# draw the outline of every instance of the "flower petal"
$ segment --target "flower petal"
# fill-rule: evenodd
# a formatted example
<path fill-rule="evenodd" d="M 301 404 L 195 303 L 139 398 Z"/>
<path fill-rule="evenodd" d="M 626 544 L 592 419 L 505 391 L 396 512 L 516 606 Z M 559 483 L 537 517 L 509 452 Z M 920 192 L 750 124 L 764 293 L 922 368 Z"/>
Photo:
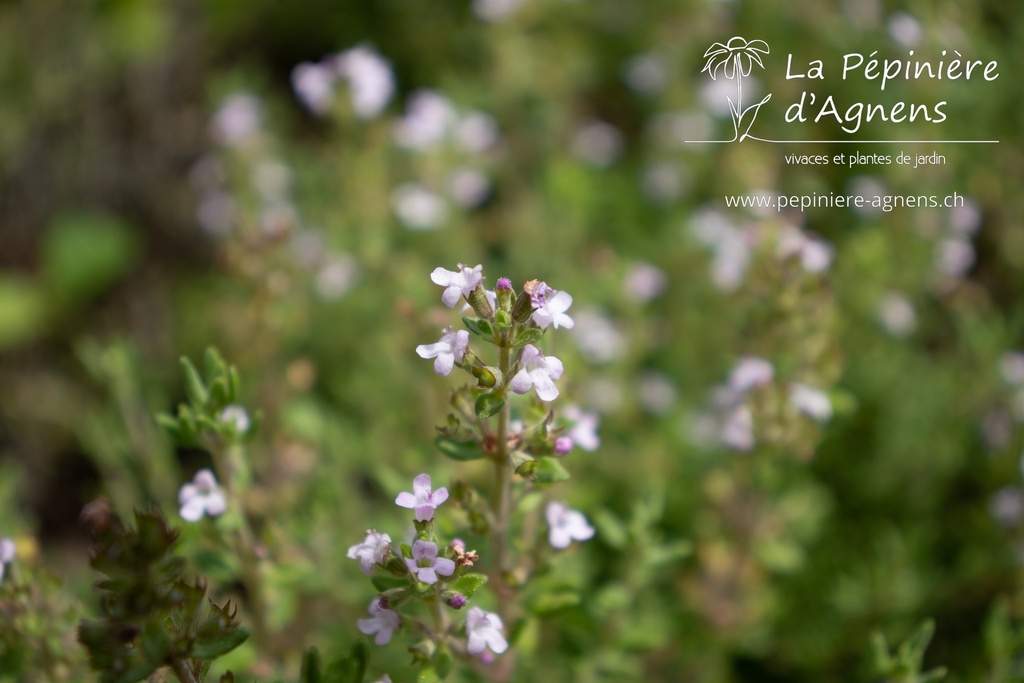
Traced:
<path fill-rule="evenodd" d="M 524 368 L 517 373 L 510 382 L 509 385 L 510 390 L 517 394 L 526 394 L 534 384 L 527 370 Z"/>
<path fill-rule="evenodd" d="M 395 504 L 401 507 L 412 509 L 418 504 L 417 498 L 412 494 L 408 492 L 402 492 L 395 498 Z"/>

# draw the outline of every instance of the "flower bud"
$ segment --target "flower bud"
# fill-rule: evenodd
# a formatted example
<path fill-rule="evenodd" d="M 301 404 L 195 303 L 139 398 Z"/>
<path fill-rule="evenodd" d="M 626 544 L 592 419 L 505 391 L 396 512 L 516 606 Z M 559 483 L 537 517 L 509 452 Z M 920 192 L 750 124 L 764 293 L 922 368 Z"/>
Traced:
<path fill-rule="evenodd" d="M 488 320 L 492 320 L 494 311 L 488 299 L 482 283 L 478 283 L 467 298 L 467 301 L 479 317 Z"/>
<path fill-rule="evenodd" d="M 441 596 L 450 607 L 456 610 L 462 609 L 467 603 L 466 597 L 460 593 L 452 591 L 444 591 Z"/>
<path fill-rule="evenodd" d="M 511 312 L 513 299 L 513 291 L 510 280 L 507 278 L 503 277 L 498 279 L 495 288 L 498 310 L 505 312 Z"/>
<path fill-rule="evenodd" d="M 557 455 L 564 455 L 568 453 L 572 450 L 574 444 L 571 438 L 567 436 L 560 436 L 555 439 L 554 452 Z"/>
<path fill-rule="evenodd" d="M 408 587 L 404 586 L 387 590 L 380 594 L 378 600 L 378 606 L 382 609 L 389 609 L 393 610 L 405 603 L 412 597 Z"/>
<path fill-rule="evenodd" d="M 503 377 L 499 369 L 492 366 L 477 366 L 472 369 L 472 374 L 478 381 L 479 388 L 491 388 L 497 386 L 501 386 Z"/>
<path fill-rule="evenodd" d="M 520 323 L 524 323 L 529 320 L 534 310 L 533 301 L 533 295 L 542 287 L 547 287 L 544 283 L 538 280 L 531 280 L 524 284 L 522 292 L 518 296 L 512 309 L 512 317 L 515 322 Z"/>

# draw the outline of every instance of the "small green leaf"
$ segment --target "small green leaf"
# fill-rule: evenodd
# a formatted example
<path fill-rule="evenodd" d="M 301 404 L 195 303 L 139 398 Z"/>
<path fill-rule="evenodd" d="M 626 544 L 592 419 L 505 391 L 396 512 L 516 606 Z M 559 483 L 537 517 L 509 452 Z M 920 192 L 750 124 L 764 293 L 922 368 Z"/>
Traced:
<path fill-rule="evenodd" d="M 497 310 L 495 313 L 495 326 L 501 329 L 506 329 L 510 327 L 512 323 L 512 318 L 508 312 L 501 310 Z"/>
<path fill-rule="evenodd" d="M 369 651 L 366 643 L 363 639 L 359 639 L 353 644 L 350 655 L 349 660 L 351 664 L 351 669 L 353 683 L 362 683 L 368 665 L 369 657 Z"/>
<path fill-rule="evenodd" d="M 543 456 L 537 460 L 537 465 L 534 471 L 535 481 L 543 483 L 550 483 L 568 480 L 570 477 L 568 470 L 563 466 L 559 460 L 549 456 Z"/>
<path fill-rule="evenodd" d="M 190 656 L 197 659 L 215 659 L 241 645 L 249 636 L 249 630 L 242 628 L 238 628 L 227 633 L 199 641 L 194 645 Z"/>
<path fill-rule="evenodd" d="M 145 625 L 141 638 L 142 649 L 148 662 L 157 666 L 161 665 L 166 657 L 170 642 L 169 638 L 167 634 L 158 622 L 150 621 Z"/>
<path fill-rule="evenodd" d="M 415 597 L 422 598 L 428 598 L 436 593 L 434 584 L 428 584 L 418 581 L 412 583 L 410 586 L 410 591 Z"/>
<path fill-rule="evenodd" d="M 464 595 L 467 599 L 471 598 L 475 593 L 487 583 L 488 577 L 482 574 L 471 573 L 461 577 L 450 587 Z"/>
<path fill-rule="evenodd" d="M 188 358 L 182 357 L 180 361 L 185 377 L 185 386 L 188 397 L 193 406 L 200 407 L 205 407 L 209 400 L 209 395 L 208 391 L 195 367 Z"/>
<path fill-rule="evenodd" d="M 494 337 L 493 329 L 490 322 L 482 318 L 464 316 L 462 320 L 467 329 L 474 334 L 490 341 Z"/>
<path fill-rule="evenodd" d="M 521 348 L 528 344 L 532 344 L 538 341 L 542 338 L 544 331 L 538 328 L 533 327 L 529 327 L 521 330 L 516 336 L 512 344 L 513 348 Z"/>
<path fill-rule="evenodd" d="M 499 392 L 483 393 L 476 399 L 474 407 L 477 416 L 481 419 L 486 419 L 498 413 L 505 405 L 505 401 Z"/>
<path fill-rule="evenodd" d="M 441 452 L 451 459 L 461 461 L 469 461 L 483 458 L 485 454 L 478 443 L 474 440 L 458 441 L 449 437 L 439 436 L 435 438 L 435 445 Z"/>
<path fill-rule="evenodd" d="M 433 665 L 438 677 L 442 680 L 446 678 L 451 671 L 453 664 L 453 658 L 450 652 L 445 647 L 440 647 L 435 654 L 433 660 Z"/>
<path fill-rule="evenodd" d="M 310 647 L 303 659 L 300 671 L 300 683 L 321 683 L 322 679 L 322 665 L 319 653 L 316 647 Z"/>

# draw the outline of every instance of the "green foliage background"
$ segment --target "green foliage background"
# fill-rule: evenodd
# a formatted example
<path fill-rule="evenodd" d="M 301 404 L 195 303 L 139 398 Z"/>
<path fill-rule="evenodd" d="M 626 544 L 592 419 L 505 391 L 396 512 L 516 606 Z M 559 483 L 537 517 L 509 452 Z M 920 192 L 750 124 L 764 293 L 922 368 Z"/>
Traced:
<path fill-rule="evenodd" d="M 412 350 L 452 321 L 428 275 L 436 267 L 483 263 L 490 287 L 498 276 L 544 280 L 611 322 L 624 344 L 614 359 L 597 362 L 563 334 L 553 349 L 566 363 L 562 394 L 602 414 L 600 450 L 568 456 L 573 479 L 560 490 L 599 529 L 596 539 L 565 554 L 534 594 L 534 615 L 519 638 L 521 680 L 738 682 L 918 680 L 873 668 L 872 633 L 900 642 L 928 617 L 937 625 L 923 669 L 946 664 L 951 681 L 1024 681 L 1015 623 L 1023 611 L 1020 516 L 1002 525 L 990 513 L 997 490 L 1021 487 L 1021 396 L 999 377 L 1000 357 L 1024 346 L 1024 207 L 1019 70 L 1024 61 L 1024 14 L 1013 0 L 922 2 L 527 0 L 503 22 L 483 23 L 463 1 L 24 0 L 0 3 L 0 532 L 17 540 L 19 572 L 46 574 L 46 624 L 8 619 L 0 647 L 73 632 L 75 604 L 91 601 L 84 534 L 74 524 L 81 506 L 102 493 L 123 513 L 155 501 L 171 514 L 179 486 L 209 462 L 203 451 L 174 448 L 151 419 L 184 399 L 177 362 L 214 344 L 241 370 L 247 405 L 264 411 L 263 430 L 250 449 L 256 483 L 246 502 L 274 561 L 268 565 L 274 652 L 243 646 L 222 665 L 264 680 L 294 678 L 305 647 L 347 652 L 373 589 L 344 553 L 371 526 L 400 535 L 404 517 L 390 502 L 422 470 L 439 481 L 485 474 L 441 458 L 430 443 L 454 379 L 439 379 Z M 843 102 L 948 101 L 948 124 L 865 125 L 863 138 L 994 138 L 999 145 L 936 146 L 947 163 L 927 168 L 787 167 L 783 147 L 755 142 L 695 147 L 659 132 L 688 119 L 714 136 L 729 136 L 729 121 L 710 111 L 701 70 L 707 46 L 735 35 L 764 39 L 773 50 L 754 78 L 774 97 L 757 116 L 759 137 L 792 139 L 781 112 L 808 84 L 785 78 L 785 55 L 830 61 L 829 87 Z M 898 209 L 884 214 L 825 208 L 790 217 L 835 246 L 835 262 L 826 276 L 808 277 L 779 262 L 769 241 L 755 250 L 744 284 L 730 293 L 712 285 L 709 250 L 694 238 L 694 225 L 711 210 L 750 234 L 776 234 L 780 219 L 724 207 L 723 195 L 763 189 L 782 194 L 845 193 L 866 175 L 894 194 L 964 194 L 977 209 L 976 260 L 962 277 L 937 275 L 936 252 L 953 219 L 946 210 Z M 390 191 L 413 178 L 439 189 L 456 160 L 449 152 L 418 157 L 393 145 L 390 126 L 419 87 L 442 91 L 461 110 L 477 108 L 495 117 L 503 146 L 484 160 L 493 183 L 491 198 L 477 210 L 455 209 L 436 231 L 409 231 L 393 216 Z M 772 359 L 780 376 L 827 386 L 837 413 L 824 427 L 778 419 L 784 394 L 770 396 L 755 418 L 779 427 L 748 454 L 695 444 L 693 418 L 743 354 Z M 316 119 L 295 100 L 288 79 L 293 66 L 359 44 L 371 45 L 391 62 L 399 91 L 380 120 L 359 123 L 342 105 L 334 118 Z M 993 83 L 930 81 L 887 87 L 835 74 L 847 51 L 905 56 L 889 27 L 904 12 L 920 23 L 920 53 L 948 49 L 1001 65 Z M 192 169 L 209 156 L 219 160 L 241 216 L 232 234 L 216 237 L 198 227 Z M 209 137 L 209 118 L 228 94 L 251 92 L 263 103 L 262 135 L 255 151 L 222 149 Z M 261 159 L 290 167 L 296 217 L 282 234 L 260 231 L 261 204 L 249 176 Z M 315 232 L 320 254 L 348 254 L 358 266 L 354 286 L 336 300 L 317 295 L 316 271 L 294 254 L 292 237 Z M 591 118 L 612 123 L 623 135 L 623 154 L 605 169 L 572 155 L 572 135 Z M 229 595 L 238 569 L 192 525 L 183 532 L 190 559 Z M 627 59 L 654 53 L 665 67 L 666 83 L 656 95 L 637 94 L 622 77 Z M 889 334 L 878 321 L 878 304 L 889 291 L 900 291 L 916 310 L 917 328 L 905 338 Z M 668 274 L 662 296 L 637 304 L 624 289 L 626 274 L 641 261 Z M 651 164 L 668 164 L 682 180 L 679 195 L 658 203 L 641 190 Z M 373 658 L 370 672 L 410 681 L 403 650 Z M 836 127 L 825 121 L 798 127 L 804 139 L 835 139 Z M 58 674 L 74 681 L 82 662 L 64 643 Z M 17 663 L 30 681 L 42 655 Z M 804 147 L 829 156 L 858 145 Z M 884 144 L 858 151 L 896 154 L 904 147 Z"/>

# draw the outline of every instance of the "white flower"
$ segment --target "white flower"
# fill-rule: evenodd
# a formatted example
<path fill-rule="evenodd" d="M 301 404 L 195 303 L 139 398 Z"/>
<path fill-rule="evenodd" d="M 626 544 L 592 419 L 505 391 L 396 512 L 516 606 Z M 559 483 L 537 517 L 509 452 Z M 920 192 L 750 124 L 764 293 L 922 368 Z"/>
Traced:
<path fill-rule="evenodd" d="M 461 362 L 468 348 L 469 334 L 465 329 L 453 332 L 450 326 L 442 330 L 443 335 L 439 342 L 428 345 L 420 345 L 416 347 L 417 354 L 423 359 L 435 358 L 434 368 L 436 375 L 447 376 L 452 370 L 455 362 Z"/>
<path fill-rule="evenodd" d="M 600 440 L 597 433 L 600 419 L 596 413 L 584 412 L 576 405 L 569 405 L 563 411 L 564 417 L 574 424 L 567 434 L 574 444 L 584 450 L 591 452 L 597 449 L 600 445 Z"/>
<path fill-rule="evenodd" d="M 204 515 L 217 516 L 225 512 L 227 505 L 226 497 L 211 470 L 204 468 L 197 472 L 192 482 L 182 486 L 179 492 L 180 516 L 188 522 L 195 522 L 201 519 Z"/>
<path fill-rule="evenodd" d="M 583 309 L 576 314 L 573 332 L 573 338 L 580 352 L 592 363 L 599 364 L 610 362 L 623 353 L 627 346 L 627 341 L 624 335 L 615 325 L 613 321 L 601 312 L 594 309 Z"/>
<path fill-rule="evenodd" d="M 455 137 L 460 147 L 467 152 L 477 154 L 483 153 L 498 143 L 500 135 L 496 121 L 490 115 L 476 110 L 471 110 L 461 117 L 456 127 Z"/>
<path fill-rule="evenodd" d="M 413 493 L 403 492 L 396 497 L 396 505 L 405 508 L 414 510 L 416 520 L 420 522 L 428 521 L 433 518 L 435 508 L 448 499 L 449 494 L 444 486 L 435 491 L 431 491 L 431 477 L 424 472 L 413 479 Z"/>
<path fill-rule="evenodd" d="M 800 383 L 794 383 L 790 385 L 789 396 L 790 403 L 800 412 L 819 422 L 829 421 L 833 413 L 832 404 L 826 393 L 819 389 Z"/>
<path fill-rule="evenodd" d="M 633 262 L 629 267 L 626 273 L 624 283 L 624 289 L 627 297 L 636 302 L 647 302 L 659 296 L 665 289 L 667 285 L 667 276 L 663 270 L 649 263 L 643 262 Z"/>
<path fill-rule="evenodd" d="M 400 626 L 400 617 L 396 611 L 380 607 L 379 598 L 374 598 L 369 605 L 368 610 L 372 618 L 357 619 L 357 626 L 360 632 L 367 635 L 376 634 L 374 641 L 376 645 L 383 645 L 389 642 L 393 633 Z"/>
<path fill-rule="evenodd" d="M 472 269 L 462 264 L 458 264 L 459 271 L 449 271 L 440 267 L 436 268 L 431 274 L 431 279 L 434 283 L 446 288 L 442 296 L 442 302 L 451 309 L 462 295 L 468 298 L 478 283 L 482 282 L 482 265 L 479 264 Z"/>
<path fill-rule="evenodd" d="M 603 168 L 610 166 L 621 154 L 624 145 L 622 135 L 617 128 L 603 121 L 594 120 L 586 123 L 574 134 L 572 141 L 572 152 L 576 157 L 593 166 Z"/>
<path fill-rule="evenodd" d="M 2 580 L 5 573 L 6 566 L 15 560 L 16 548 L 12 539 L 6 538 L 2 538 L 0 541 L 0 580 Z"/>
<path fill-rule="evenodd" d="M 667 82 L 668 78 L 667 70 L 662 60 L 650 53 L 644 53 L 631 58 L 624 67 L 623 72 L 624 78 L 628 86 L 634 91 L 643 95 L 654 95 L 663 89 Z"/>
<path fill-rule="evenodd" d="M 448 219 L 448 205 L 444 199 L 421 185 L 414 183 L 404 183 L 393 189 L 390 197 L 393 210 L 404 226 L 412 230 L 430 230 L 438 227 Z"/>
<path fill-rule="evenodd" d="M 453 560 L 438 556 L 438 549 L 435 543 L 417 539 L 412 545 L 411 552 L 412 558 L 406 558 L 405 562 L 410 572 L 421 582 L 427 584 L 434 584 L 439 580 L 438 576 L 450 576 L 454 573 L 456 566 Z"/>
<path fill-rule="evenodd" d="M 545 357 L 540 350 L 531 344 L 527 344 L 524 348 L 520 364 L 520 368 L 509 384 L 509 389 L 518 394 L 527 393 L 531 387 L 536 389 L 537 394 L 542 401 L 552 401 L 560 394 L 553 381 L 559 379 L 563 371 L 563 364 L 557 357 Z"/>
<path fill-rule="evenodd" d="M 228 425 L 239 435 L 245 434 L 249 429 L 251 424 L 250 419 L 244 407 L 234 404 L 224 407 L 219 416 L 220 423 Z"/>
<path fill-rule="evenodd" d="M 1012 386 L 1024 384 L 1024 353 L 1017 351 L 1008 351 L 1003 354 L 999 361 L 999 369 L 1000 375 L 1003 381 Z"/>
<path fill-rule="evenodd" d="M 373 119 L 384 109 L 395 90 L 394 80 L 389 62 L 373 50 L 364 46 L 358 46 L 336 55 L 333 59 L 333 66 L 338 76 L 349 81 L 352 109 L 360 119 Z"/>
<path fill-rule="evenodd" d="M 390 550 L 391 539 L 389 535 L 376 532 L 374 529 L 367 529 L 365 538 L 362 543 L 350 546 L 347 553 L 348 559 L 359 559 L 361 572 L 371 576 L 374 570 L 374 565 L 383 563 Z"/>
<path fill-rule="evenodd" d="M 531 296 L 531 302 L 534 309 L 532 316 L 533 321 L 544 330 L 552 324 L 556 330 L 560 327 L 571 329 L 574 324 L 574 320 L 564 312 L 571 307 L 573 300 L 567 292 L 554 290 L 542 283 Z"/>
<path fill-rule="evenodd" d="M 728 412 L 719 427 L 719 432 L 718 436 L 722 444 L 731 449 L 742 451 L 750 450 L 754 446 L 753 415 L 749 407 L 745 405 L 739 405 Z"/>
<path fill-rule="evenodd" d="M 755 357 L 743 357 L 733 369 L 729 376 L 728 382 L 729 388 L 738 393 L 744 393 L 753 388 L 762 386 L 771 382 L 773 378 L 773 366 L 766 360 Z"/>
<path fill-rule="evenodd" d="M 468 638 L 467 647 L 467 652 L 476 655 L 481 654 L 487 647 L 496 654 L 500 654 L 507 650 L 508 644 L 502 633 L 503 623 L 499 616 L 495 613 L 485 611 L 477 607 L 473 607 L 468 611 L 466 619 L 466 629 Z"/>
<path fill-rule="evenodd" d="M 487 198 L 490 192 L 490 181 L 484 173 L 472 168 L 460 167 L 453 172 L 449 179 L 449 189 L 452 197 L 460 205 L 467 208 L 474 208 L 481 205 Z"/>
<path fill-rule="evenodd" d="M 322 115 L 328 111 L 333 101 L 335 74 L 331 69 L 321 64 L 303 62 L 296 66 L 291 72 L 291 82 L 296 94 L 305 106 L 315 114 Z"/>
<path fill-rule="evenodd" d="M 259 130 L 261 118 L 261 109 L 260 102 L 255 96 L 248 94 L 233 94 L 226 98 L 221 106 L 214 115 L 211 124 L 211 134 L 217 142 L 229 146 L 239 144 L 247 140 Z"/>
<path fill-rule="evenodd" d="M 494 22 L 501 20 L 512 14 L 517 7 L 522 3 L 522 0 L 473 0 L 473 10 L 477 17 L 483 21 Z"/>
<path fill-rule="evenodd" d="M 549 541 L 552 547 L 562 549 L 569 547 L 573 540 L 584 541 L 592 538 L 595 532 L 594 528 L 590 526 L 583 514 L 569 508 L 564 504 L 552 501 L 548 505 L 545 513 L 549 528 Z"/>
<path fill-rule="evenodd" d="M 395 140 L 400 146 L 417 151 L 424 151 L 444 141 L 458 121 L 457 113 L 449 100 L 439 93 L 428 90 L 418 90 L 411 95 L 408 102 L 405 116 L 394 125 L 393 134 Z"/>
<path fill-rule="evenodd" d="M 833 258 L 832 248 L 822 240 L 810 237 L 797 228 L 793 228 L 785 233 L 780 239 L 777 246 L 776 255 L 780 260 L 797 257 L 805 271 L 812 273 L 821 273 L 826 271 L 831 265 Z"/>
<path fill-rule="evenodd" d="M 897 292 L 889 292 L 884 295 L 878 305 L 877 314 L 878 319 L 884 329 L 893 337 L 902 338 L 911 334 L 916 327 L 917 321 L 915 311 L 911 302 L 904 294 Z"/>

